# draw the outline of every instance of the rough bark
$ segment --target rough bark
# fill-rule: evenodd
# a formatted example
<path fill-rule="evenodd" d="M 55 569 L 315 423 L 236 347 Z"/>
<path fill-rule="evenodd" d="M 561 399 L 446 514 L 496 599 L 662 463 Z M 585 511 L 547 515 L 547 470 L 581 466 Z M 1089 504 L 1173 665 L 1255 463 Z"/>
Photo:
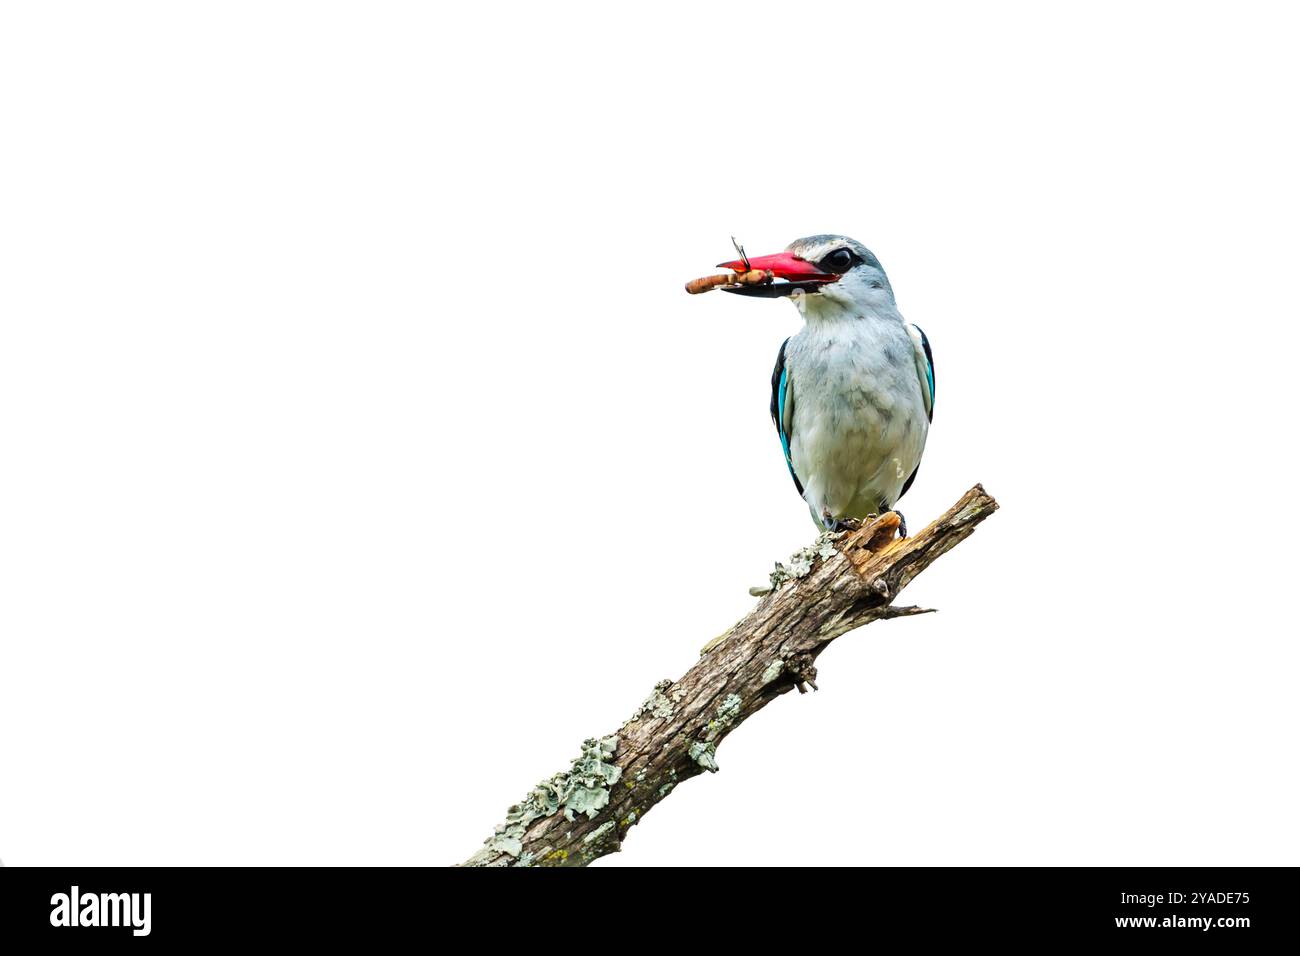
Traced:
<path fill-rule="evenodd" d="M 897 539 L 898 515 L 889 512 L 855 531 L 824 535 L 773 573 L 773 587 L 742 620 L 709 645 L 697 663 L 675 682 L 661 681 L 634 716 L 613 735 L 587 741 L 572 769 L 538 785 L 510 813 L 481 849 L 462 866 L 583 865 L 619 849 L 629 829 L 682 782 L 717 767 L 715 756 L 719 743 L 750 716 L 792 689 L 816 688 L 816 659 L 835 638 L 877 620 L 924 613 L 924 608 L 892 606 L 900 591 L 933 561 L 970 535 L 977 524 L 998 508 L 996 501 L 978 484 L 938 519 L 913 537 Z"/>

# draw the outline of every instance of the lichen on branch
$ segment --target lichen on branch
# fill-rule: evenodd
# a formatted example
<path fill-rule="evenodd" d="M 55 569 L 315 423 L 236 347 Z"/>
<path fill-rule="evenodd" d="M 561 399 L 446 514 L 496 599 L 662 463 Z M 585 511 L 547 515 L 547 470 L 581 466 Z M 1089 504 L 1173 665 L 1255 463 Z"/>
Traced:
<path fill-rule="evenodd" d="M 888 512 L 855 531 L 825 533 L 773 572 L 771 584 L 748 615 L 706 647 L 698 662 L 677 681 L 660 681 L 617 733 L 587 740 L 569 769 L 537 784 L 507 815 L 466 866 L 582 866 L 620 848 L 625 834 L 685 779 L 718 770 L 717 751 L 722 741 L 751 715 L 791 689 L 817 688 L 815 659 L 835 638 L 874 621 L 926 612 L 921 608 L 892 606 L 902 588 L 941 555 L 971 534 L 976 525 L 998 508 L 997 503 L 977 484 L 937 520 L 911 538 L 895 539 L 899 516 Z"/>

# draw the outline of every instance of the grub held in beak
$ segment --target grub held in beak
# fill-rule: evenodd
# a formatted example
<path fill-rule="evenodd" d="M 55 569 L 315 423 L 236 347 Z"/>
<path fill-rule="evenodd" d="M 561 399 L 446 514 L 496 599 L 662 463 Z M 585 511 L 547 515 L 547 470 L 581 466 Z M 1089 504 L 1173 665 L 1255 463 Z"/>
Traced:
<path fill-rule="evenodd" d="M 770 271 L 775 278 L 786 280 L 762 285 L 736 286 L 723 286 L 724 290 L 736 294 L 760 297 L 777 297 L 790 295 L 797 290 L 812 292 L 824 285 L 837 280 L 838 276 L 820 271 L 815 265 L 788 252 L 764 256 L 748 257 L 748 261 L 738 260 L 720 263 L 719 267 L 740 271 L 745 270 L 747 264 L 749 269 Z"/>

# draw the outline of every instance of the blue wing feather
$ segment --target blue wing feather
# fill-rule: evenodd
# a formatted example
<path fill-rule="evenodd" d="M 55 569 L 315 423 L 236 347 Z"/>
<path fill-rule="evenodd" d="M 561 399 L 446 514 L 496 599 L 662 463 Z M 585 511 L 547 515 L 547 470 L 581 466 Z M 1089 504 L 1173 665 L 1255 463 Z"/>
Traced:
<path fill-rule="evenodd" d="M 935 380 L 933 356 L 928 338 L 922 329 L 916 325 L 912 325 L 919 335 L 925 358 L 925 370 L 930 396 L 930 405 L 928 413 L 929 420 L 933 421 L 933 407 L 935 399 Z"/>
<path fill-rule="evenodd" d="M 932 423 L 935 394 L 935 381 L 933 357 L 931 347 L 928 338 L 919 326 L 912 325 L 912 329 L 918 333 L 925 360 L 925 372 L 930 398 L 927 409 L 928 418 Z M 903 486 L 899 494 L 900 499 L 909 490 L 915 479 L 919 470 L 919 463 Z"/>
<path fill-rule="evenodd" d="M 789 338 L 781 346 L 772 375 L 772 384 L 771 415 L 779 437 L 787 467 L 801 497 L 804 489 L 793 468 L 790 450 L 790 439 L 785 430 L 783 421 L 787 392 L 790 386 L 788 370 L 785 363 L 785 354 Z"/>

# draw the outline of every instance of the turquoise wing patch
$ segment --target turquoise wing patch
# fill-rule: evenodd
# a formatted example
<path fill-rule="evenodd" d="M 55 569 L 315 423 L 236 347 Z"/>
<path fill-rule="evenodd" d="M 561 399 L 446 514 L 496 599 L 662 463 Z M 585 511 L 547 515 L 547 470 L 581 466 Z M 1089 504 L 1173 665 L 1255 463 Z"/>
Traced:
<path fill-rule="evenodd" d="M 803 487 L 793 469 L 790 447 L 790 437 L 787 430 L 787 420 L 792 426 L 793 420 L 793 397 L 788 369 L 784 360 L 789 338 L 781 346 L 771 379 L 772 393 L 770 409 L 772 418 L 777 431 L 788 470 L 801 496 L 803 495 Z"/>

